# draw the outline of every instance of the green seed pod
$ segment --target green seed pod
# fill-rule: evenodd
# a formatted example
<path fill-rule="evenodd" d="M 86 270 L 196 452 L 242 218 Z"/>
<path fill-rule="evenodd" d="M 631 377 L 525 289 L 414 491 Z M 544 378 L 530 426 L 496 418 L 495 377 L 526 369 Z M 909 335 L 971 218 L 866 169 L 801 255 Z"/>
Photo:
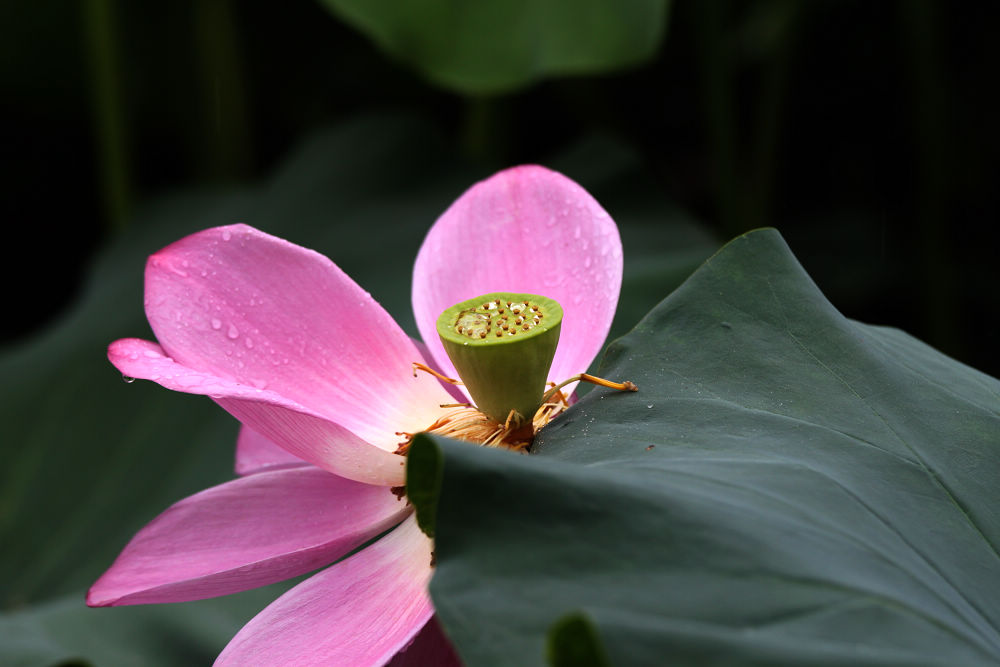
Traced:
<path fill-rule="evenodd" d="M 547 377 L 558 342 L 563 310 L 557 302 L 546 297 L 531 294 L 491 293 L 459 303 L 445 310 L 437 319 L 437 330 L 446 351 L 479 410 L 498 422 L 504 423 L 512 409 L 520 416 L 520 424 L 528 424 L 541 404 Z"/>

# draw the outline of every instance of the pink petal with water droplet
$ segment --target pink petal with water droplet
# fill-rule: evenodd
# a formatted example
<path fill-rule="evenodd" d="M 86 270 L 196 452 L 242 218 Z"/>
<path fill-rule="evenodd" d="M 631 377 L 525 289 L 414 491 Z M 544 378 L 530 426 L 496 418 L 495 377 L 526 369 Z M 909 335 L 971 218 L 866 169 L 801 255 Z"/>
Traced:
<path fill-rule="evenodd" d="M 237 441 L 235 463 L 235 472 L 239 475 L 247 475 L 272 470 L 308 465 L 306 461 L 293 455 L 285 449 L 243 424 L 240 429 Z"/>
<path fill-rule="evenodd" d="M 369 484 L 396 486 L 403 485 L 405 458 L 365 441 L 350 431 L 275 391 L 255 387 L 187 367 L 166 356 L 162 348 L 155 343 L 136 339 L 123 339 L 110 344 L 108 358 L 124 375 L 154 381 L 168 389 L 209 396 L 243 423 L 296 456 L 337 475 Z"/>
<path fill-rule="evenodd" d="M 414 267 L 412 298 L 417 325 L 424 340 L 437 361 L 449 373 L 455 372 L 437 336 L 435 324 L 441 312 L 457 302 L 495 291 L 534 293 L 557 299 L 564 311 L 560 342 L 548 378 L 557 382 L 586 370 L 603 345 L 615 312 L 622 279 L 622 249 L 617 227 L 608 214 L 583 188 L 563 175 L 539 166 L 523 166 L 505 170 L 471 187 L 437 220 L 424 241 Z"/>
<path fill-rule="evenodd" d="M 340 665 L 381 667 L 409 644 L 432 616 L 433 610 L 426 590 L 431 574 L 431 542 L 418 528 L 411 516 L 386 536 L 349 558 L 317 574 L 290 590 L 252 619 L 233 639 L 217 659 L 216 666 L 241 665 Z"/>
<path fill-rule="evenodd" d="M 410 511 L 406 503 L 396 498 L 389 489 L 350 481 L 311 467 L 259 473 L 214 487 L 179 501 L 141 530 L 129 543 L 109 570 L 94 584 L 88 594 L 87 604 L 96 606 L 185 601 L 228 594 L 284 580 L 326 565 L 402 520 Z"/>
<path fill-rule="evenodd" d="M 398 440 L 393 431 L 418 432 L 440 416 L 438 405 L 451 399 L 432 376 L 412 373 L 411 363 L 425 361 L 410 339 L 375 300 L 326 257 L 242 224 L 194 233 L 151 256 L 146 266 L 146 313 L 157 339 L 169 356 L 188 368 L 244 385 L 270 390 L 383 448 L 394 449 Z"/>

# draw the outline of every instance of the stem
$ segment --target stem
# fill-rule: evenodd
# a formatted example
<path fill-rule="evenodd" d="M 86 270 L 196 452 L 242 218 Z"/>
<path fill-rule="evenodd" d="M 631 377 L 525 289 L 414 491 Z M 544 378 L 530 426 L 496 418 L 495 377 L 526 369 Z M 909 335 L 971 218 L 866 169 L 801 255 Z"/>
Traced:
<path fill-rule="evenodd" d="M 754 168 L 751 177 L 756 181 L 753 190 L 754 196 L 747 200 L 748 226 L 753 228 L 773 224 L 771 217 L 771 203 L 773 196 L 775 165 L 783 110 L 794 39 L 798 32 L 798 19 L 804 9 L 799 0 L 786 0 L 775 6 L 772 20 L 779 23 L 770 62 L 764 64 L 760 94 L 758 98 L 754 152 Z"/>
<path fill-rule="evenodd" d="M 483 164 L 494 164 L 504 162 L 507 149 L 510 144 L 507 130 L 508 100 L 502 96 L 472 95 L 464 99 L 464 110 L 460 133 L 461 149 L 468 159 Z"/>
<path fill-rule="evenodd" d="M 955 294 L 955 279 L 947 235 L 944 228 L 949 180 L 951 138 L 948 131 L 946 106 L 949 95 L 946 77 L 942 71 L 934 9 L 934 5 L 926 0 L 908 0 L 896 3 L 901 15 L 904 44 L 910 61 L 909 66 L 915 141 L 917 152 L 917 183 L 914 206 L 922 265 L 921 276 L 925 307 L 923 315 L 931 342 L 954 355 L 959 355 L 958 317 Z"/>
<path fill-rule="evenodd" d="M 200 65 L 204 114 L 204 140 L 199 142 L 205 149 L 201 162 L 207 169 L 207 175 L 214 180 L 227 181 L 246 177 L 250 161 L 250 136 L 244 79 L 237 41 L 231 0 L 203 0 L 195 4 L 195 26 Z"/>
<path fill-rule="evenodd" d="M 713 174 L 721 228 L 727 236 L 734 236 L 743 231 L 736 167 L 735 123 L 734 119 L 729 52 L 722 39 L 725 7 L 729 3 L 709 1 L 694 4 L 696 41 L 699 47 L 703 105 L 708 124 L 707 128 L 712 158 Z"/>
<path fill-rule="evenodd" d="M 92 87 L 92 102 L 94 131 L 98 145 L 99 177 L 105 211 L 105 220 L 110 231 L 119 231 L 125 228 L 131 205 L 131 199 L 126 130 L 121 98 L 121 78 L 119 66 L 118 39 L 113 0 L 88 0 L 84 8 L 85 34 Z"/>

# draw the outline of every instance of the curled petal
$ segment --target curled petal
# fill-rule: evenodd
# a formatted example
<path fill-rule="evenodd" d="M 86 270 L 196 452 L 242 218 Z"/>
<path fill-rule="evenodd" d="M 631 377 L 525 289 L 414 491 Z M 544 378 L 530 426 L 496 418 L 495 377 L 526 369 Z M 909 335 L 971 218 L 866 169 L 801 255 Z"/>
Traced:
<path fill-rule="evenodd" d="M 437 220 L 425 239 L 415 262 L 412 294 L 413 308 L 420 333 L 437 361 L 449 373 L 455 373 L 436 334 L 436 321 L 441 312 L 457 302 L 491 292 L 518 292 L 539 294 L 558 300 L 564 311 L 561 338 L 548 378 L 557 382 L 586 370 L 605 340 L 615 312 L 622 279 L 622 249 L 617 227 L 608 214 L 582 187 L 560 174 L 539 166 L 523 166 L 505 170 L 471 187 Z"/>
<path fill-rule="evenodd" d="M 412 374 L 411 363 L 424 360 L 409 338 L 377 302 L 325 256 L 241 224 L 200 231 L 169 246 L 150 257 L 145 272 L 146 313 L 156 337 L 169 357 L 188 368 L 247 386 L 265 388 L 383 448 L 393 451 L 397 440 L 393 431 L 419 431 L 441 415 L 437 406 L 451 399 L 433 377 Z"/>
<path fill-rule="evenodd" d="M 134 339 L 122 339 L 111 344 L 108 354 L 110 361 L 126 376 L 151 380 L 169 389 L 195 394 L 208 395 L 239 420 L 292 454 L 337 475 L 369 484 L 396 486 L 403 484 L 405 459 L 360 438 L 352 432 L 276 392 L 189 368 L 166 356 L 161 347 L 155 343 Z"/>
<path fill-rule="evenodd" d="M 315 569 L 329 563 L 402 520 L 410 510 L 386 488 L 352 482 L 309 466 L 256 474 L 213 487 L 178 502 L 141 530 L 129 543 L 112 566 L 89 590 L 87 604 L 97 606 L 186 601 L 228 594 L 280 581 Z"/>
<path fill-rule="evenodd" d="M 431 542 L 418 528 L 412 516 L 391 532 L 367 548 L 315 575 L 284 594 L 243 627 L 217 659 L 216 665 L 341 665 L 382 667 L 413 640 L 434 614 L 426 590 L 431 574 Z"/>
<path fill-rule="evenodd" d="M 246 475 L 271 470 L 307 465 L 307 462 L 266 438 L 244 424 L 240 429 L 237 441 L 235 463 L 235 472 L 239 475 Z"/>

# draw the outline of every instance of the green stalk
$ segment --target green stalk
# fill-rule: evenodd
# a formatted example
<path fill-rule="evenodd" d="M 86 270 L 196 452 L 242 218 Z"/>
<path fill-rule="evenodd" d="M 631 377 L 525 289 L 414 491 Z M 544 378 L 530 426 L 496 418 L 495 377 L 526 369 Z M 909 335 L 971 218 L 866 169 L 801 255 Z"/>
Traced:
<path fill-rule="evenodd" d="M 200 161 L 209 179 L 217 181 L 238 180 L 247 176 L 251 162 L 251 143 L 245 81 L 238 45 L 231 0 L 202 0 L 194 4 L 196 39 L 199 53 L 204 117 L 203 127 L 204 137 L 198 143 L 205 150 Z"/>
<path fill-rule="evenodd" d="M 959 341 L 956 282 L 946 229 L 951 140 L 947 116 L 948 84 L 942 68 L 933 3 L 926 0 L 906 0 L 897 3 L 903 31 L 903 46 L 909 59 L 908 73 L 911 90 L 913 128 L 917 157 L 917 183 L 914 206 L 922 265 L 921 272 L 925 324 L 929 333 L 930 342 L 953 355 L 959 355 Z"/>
<path fill-rule="evenodd" d="M 131 206 L 131 189 L 126 130 L 121 90 L 122 86 L 117 30 L 113 0 L 87 0 L 84 5 L 84 27 L 92 90 L 92 111 L 99 163 L 99 178 L 106 223 L 110 231 L 119 231 L 125 227 Z"/>
<path fill-rule="evenodd" d="M 779 142 L 788 77 L 799 17 L 804 8 L 798 0 L 781 0 L 772 11 L 772 20 L 779 22 L 772 52 L 762 74 L 761 91 L 758 99 L 753 160 L 754 167 L 751 176 L 754 196 L 747 199 L 747 227 L 754 228 L 773 224 L 771 206 L 774 193 L 774 179 L 777 149 Z"/>
<path fill-rule="evenodd" d="M 699 49 L 703 105 L 706 119 L 721 230 L 730 237 L 745 231 L 741 218 L 741 205 L 736 170 L 736 137 L 729 54 L 723 42 L 725 2 L 709 1 L 694 4 L 696 42 Z"/>

